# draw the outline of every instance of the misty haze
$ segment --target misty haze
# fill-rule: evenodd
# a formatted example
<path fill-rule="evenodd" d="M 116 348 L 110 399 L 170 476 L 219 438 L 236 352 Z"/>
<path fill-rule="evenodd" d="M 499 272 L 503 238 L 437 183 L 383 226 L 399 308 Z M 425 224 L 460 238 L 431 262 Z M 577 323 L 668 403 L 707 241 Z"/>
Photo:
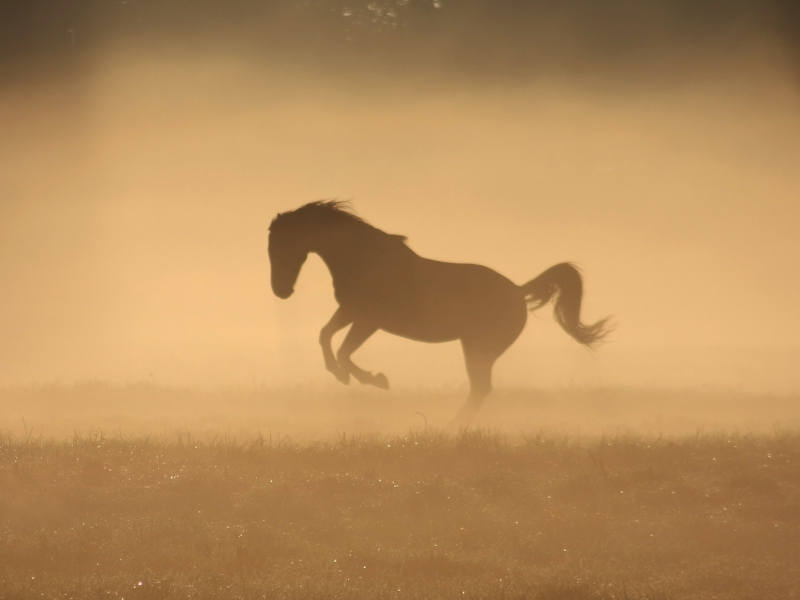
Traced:
<path fill-rule="evenodd" d="M 0 597 L 285 598 L 753 598 L 800 598 L 800 511 L 800 278 L 800 10 L 789 0 L 556 2 L 507 0 L 275 0 L 132 0 L 115 2 L 11 0 L 0 7 Z M 382 230 L 392 249 L 447 263 L 483 265 L 520 287 L 555 265 L 574 264 L 582 279 L 579 324 L 598 324 L 596 346 L 552 317 L 565 292 L 517 297 L 519 307 L 547 300 L 491 360 L 491 395 L 470 369 L 469 344 L 445 325 L 468 309 L 442 301 L 424 332 L 399 300 L 404 327 L 369 325 L 362 346 L 334 357 L 347 334 L 347 320 L 320 333 L 339 308 L 332 272 L 313 248 L 295 281 L 276 283 L 269 228 L 275 216 L 321 200 Z M 511 309 L 497 308 L 493 323 L 508 320 Z"/>

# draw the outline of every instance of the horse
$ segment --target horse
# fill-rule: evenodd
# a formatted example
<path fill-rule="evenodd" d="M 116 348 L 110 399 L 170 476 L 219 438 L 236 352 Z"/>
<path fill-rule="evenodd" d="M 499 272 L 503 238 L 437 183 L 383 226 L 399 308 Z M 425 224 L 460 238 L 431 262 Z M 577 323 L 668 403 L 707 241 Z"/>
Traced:
<path fill-rule="evenodd" d="M 482 265 L 441 262 L 419 256 L 407 245 L 405 236 L 386 233 L 356 215 L 348 201 L 327 200 L 310 202 L 294 210 L 276 215 L 269 228 L 268 250 L 271 269 L 271 287 L 277 298 L 286 299 L 293 294 L 296 281 L 309 253 L 317 253 L 330 271 L 338 308 L 318 336 L 326 369 L 340 382 L 348 384 L 352 375 L 359 383 L 389 389 L 388 378 L 382 373 L 373 374 L 357 366 L 351 359 L 354 352 L 379 330 L 421 342 L 434 343 L 461 340 L 470 388 L 468 399 L 454 419 L 454 424 L 469 424 L 491 390 L 491 376 L 494 363 L 517 338 L 525 326 L 528 311 L 536 310 L 554 299 L 554 317 L 567 334 L 590 349 L 596 347 L 610 331 L 607 318 L 585 325 L 580 319 L 583 285 L 580 272 L 574 264 L 564 262 L 551 267 L 521 286 L 493 270 Z M 351 326 L 335 355 L 332 348 L 332 336 L 347 326 Z"/>

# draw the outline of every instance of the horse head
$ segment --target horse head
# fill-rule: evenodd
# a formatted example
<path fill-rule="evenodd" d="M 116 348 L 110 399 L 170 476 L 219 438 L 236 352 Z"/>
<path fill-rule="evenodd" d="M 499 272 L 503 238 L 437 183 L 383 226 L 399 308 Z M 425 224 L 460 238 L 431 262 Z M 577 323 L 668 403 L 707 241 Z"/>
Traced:
<path fill-rule="evenodd" d="M 303 233 L 287 218 L 289 214 L 279 214 L 273 221 L 270 227 L 268 249 L 271 268 L 271 283 L 273 292 L 278 298 L 285 299 L 291 296 L 300 271 L 307 258 L 310 249 Z"/>
<path fill-rule="evenodd" d="M 387 235 L 368 224 L 352 212 L 348 201 L 320 200 L 308 203 L 294 210 L 277 215 L 270 226 L 269 241 L 269 249 L 272 289 L 276 296 L 283 299 L 291 296 L 301 268 L 310 252 L 320 253 L 324 249 L 339 252 L 345 239 L 349 245 L 357 244 L 363 252 L 365 243 L 373 243 L 377 235 L 383 237 L 403 246 L 404 237 Z"/>

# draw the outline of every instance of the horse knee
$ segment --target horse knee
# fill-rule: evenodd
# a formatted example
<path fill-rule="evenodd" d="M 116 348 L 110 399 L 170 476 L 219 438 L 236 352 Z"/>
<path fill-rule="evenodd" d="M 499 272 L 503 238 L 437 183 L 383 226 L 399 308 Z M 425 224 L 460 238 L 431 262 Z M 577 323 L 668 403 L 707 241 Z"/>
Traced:
<path fill-rule="evenodd" d="M 330 344 L 332 340 L 334 332 L 333 329 L 326 326 L 320 330 L 319 337 L 319 343 L 324 346 Z"/>

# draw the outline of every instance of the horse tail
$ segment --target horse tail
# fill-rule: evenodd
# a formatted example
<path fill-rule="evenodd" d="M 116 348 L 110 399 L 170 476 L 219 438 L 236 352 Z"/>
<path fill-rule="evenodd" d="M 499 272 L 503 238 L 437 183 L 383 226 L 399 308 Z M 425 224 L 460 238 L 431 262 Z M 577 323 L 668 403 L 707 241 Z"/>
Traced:
<path fill-rule="evenodd" d="M 570 263 L 561 263 L 551 267 L 532 280 L 521 286 L 530 310 L 536 310 L 549 302 L 555 294 L 554 318 L 565 331 L 578 342 L 591 348 L 597 346 L 612 329 L 606 317 L 593 324 L 583 324 L 580 320 L 580 312 L 583 293 L 583 285 L 581 276 L 577 267 Z"/>

